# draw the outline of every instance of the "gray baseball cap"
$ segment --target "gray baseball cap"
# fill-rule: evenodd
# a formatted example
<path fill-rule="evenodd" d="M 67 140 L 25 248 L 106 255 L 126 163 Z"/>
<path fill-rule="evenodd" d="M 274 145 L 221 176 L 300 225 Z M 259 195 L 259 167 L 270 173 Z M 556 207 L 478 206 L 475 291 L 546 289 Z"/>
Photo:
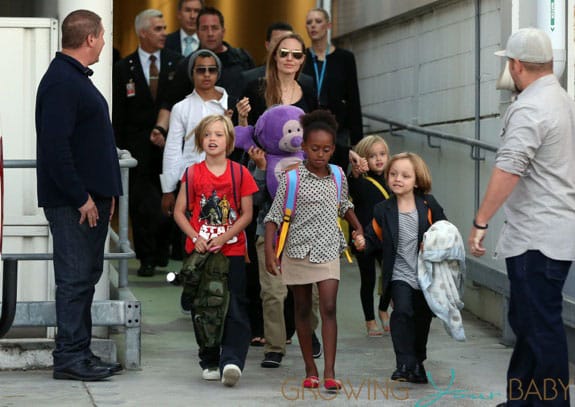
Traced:
<path fill-rule="evenodd" d="M 495 55 L 516 59 L 520 61 L 534 63 L 545 63 L 553 60 L 553 51 L 550 39 L 546 33 L 539 29 L 530 27 L 521 29 L 513 33 L 509 38 L 505 50 L 495 52 Z"/>

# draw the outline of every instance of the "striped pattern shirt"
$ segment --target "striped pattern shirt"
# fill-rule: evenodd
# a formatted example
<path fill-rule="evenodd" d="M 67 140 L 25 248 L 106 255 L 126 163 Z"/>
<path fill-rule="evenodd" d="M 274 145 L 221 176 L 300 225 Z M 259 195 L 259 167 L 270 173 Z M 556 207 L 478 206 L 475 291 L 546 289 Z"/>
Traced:
<path fill-rule="evenodd" d="M 399 280 L 406 282 L 414 289 L 420 289 L 417 278 L 418 242 L 418 213 L 415 207 L 412 212 L 399 213 L 399 227 L 397 253 L 392 275 L 392 281 Z"/>

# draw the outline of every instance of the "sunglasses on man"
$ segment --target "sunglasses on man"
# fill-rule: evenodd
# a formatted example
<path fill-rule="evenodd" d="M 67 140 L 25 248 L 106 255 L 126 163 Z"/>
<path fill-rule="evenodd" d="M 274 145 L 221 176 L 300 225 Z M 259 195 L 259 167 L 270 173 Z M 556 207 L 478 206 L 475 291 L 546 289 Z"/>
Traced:
<path fill-rule="evenodd" d="M 205 73 L 215 74 L 219 71 L 218 70 L 217 66 L 198 66 L 194 67 L 194 72 L 197 74 L 207 74 Z"/>
<path fill-rule="evenodd" d="M 303 51 L 299 50 L 291 50 L 283 48 L 279 50 L 278 54 L 280 58 L 286 58 L 290 53 L 294 59 L 298 60 L 302 59 L 304 55 Z"/>

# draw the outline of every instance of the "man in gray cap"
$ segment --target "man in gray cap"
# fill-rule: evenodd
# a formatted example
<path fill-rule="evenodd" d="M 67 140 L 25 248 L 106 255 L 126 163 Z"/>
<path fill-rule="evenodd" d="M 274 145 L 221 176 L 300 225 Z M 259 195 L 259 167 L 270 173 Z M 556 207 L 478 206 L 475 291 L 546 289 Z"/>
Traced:
<path fill-rule="evenodd" d="M 562 317 L 562 289 L 575 255 L 575 181 L 575 104 L 553 74 L 553 50 L 548 36 L 540 30 L 526 27 L 512 34 L 505 50 L 495 53 L 508 58 L 511 77 L 519 94 L 516 100 L 508 108 L 503 118 L 502 142 L 497 152 L 495 165 L 485 195 L 476 215 L 468 241 L 471 253 L 478 257 L 485 254 L 483 243 L 490 218 L 503 206 L 507 218 L 495 254 L 505 256 L 510 288 L 509 321 L 516 336 L 516 341 L 507 374 L 507 401 L 499 406 L 531 405 L 569 406 L 569 376 L 567 342 Z"/>

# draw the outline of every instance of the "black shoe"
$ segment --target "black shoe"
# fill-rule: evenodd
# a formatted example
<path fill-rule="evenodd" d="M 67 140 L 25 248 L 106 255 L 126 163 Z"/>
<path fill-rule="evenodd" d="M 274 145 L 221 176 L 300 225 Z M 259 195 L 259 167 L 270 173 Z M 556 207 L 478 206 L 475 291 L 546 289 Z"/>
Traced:
<path fill-rule="evenodd" d="M 62 379 L 86 381 L 98 381 L 109 377 L 114 374 L 107 368 L 95 366 L 89 359 L 84 359 L 73 364 L 65 368 L 59 369 L 54 369 L 53 374 L 53 379 Z"/>
<path fill-rule="evenodd" d="M 321 357 L 322 353 L 322 349 L 321 344 L 314 331 L 312 335 L 312 348 L 313 358 L 317 359 L 317 358 Z"/>
<path fill-rule="evenodd" d="M 275 352 L 269 352 L 264 355 L 264 359 L 261 363 L 261 367 L 266 368 L 275 368 L 280 367 L 283 356 L 281 353 Z"/>
<path fill-rule="evenodd" d="M 93 355 L 90 359 L 91 364 L 95 367 L 101 367 L 109 369 L 113 374 L 115 374 L 123 370 L 123 368 L 121 364 L 117 362 L 106 362 L 102 360 L 102 359 L 95 355 Z"/>
<path fill-rule="evenodd" d="M 428 380 L 425 369 L 422 363 L 417 363 L 414 368 L 412 372 L 411 378 L 408 380 L 412 383 L 418 383 L 423 384 L 428 383 Z"/>
<path fill-rule="evenodd" d="M 153 263 L 149 263 L 145 262 L 147 263 L 141 263 L 141 265 L 137 272 L 138 276 L 145 277 L 150 277 L 154 276 L 155 271 L 155 267 Z"/>
<path fill-rule="evenodd" d="M 398 381 L 402 382 L 411 381 L 412 377 L 412 371 L 406 366 L 408 365 L 401 365 L 394 371 L 391 377 L 392 382 L 393 381 Z"/>
<path fill-rule="evenodd" d="M 181 310 L 183 314 L 187 315 L 191 315 L 191 311 L 193 299 L 192 296 L 184 291 L 183 290 L 181 296 L 180 300 Z"/>
<path fill-rule="evenodd" d="M 168 266 L 169 262 L 169 258 L 167 254 L 166 256 L 162 256 L 157 258 L 154 264 L 159 267 L 163 268 Z"/>
<path fill-rule="evenodd" d="M 497 407 L 506 407 L 507 405 L 507 403 L 505 402 L 501 403 L 500 403 L 495 406 Z"/>

